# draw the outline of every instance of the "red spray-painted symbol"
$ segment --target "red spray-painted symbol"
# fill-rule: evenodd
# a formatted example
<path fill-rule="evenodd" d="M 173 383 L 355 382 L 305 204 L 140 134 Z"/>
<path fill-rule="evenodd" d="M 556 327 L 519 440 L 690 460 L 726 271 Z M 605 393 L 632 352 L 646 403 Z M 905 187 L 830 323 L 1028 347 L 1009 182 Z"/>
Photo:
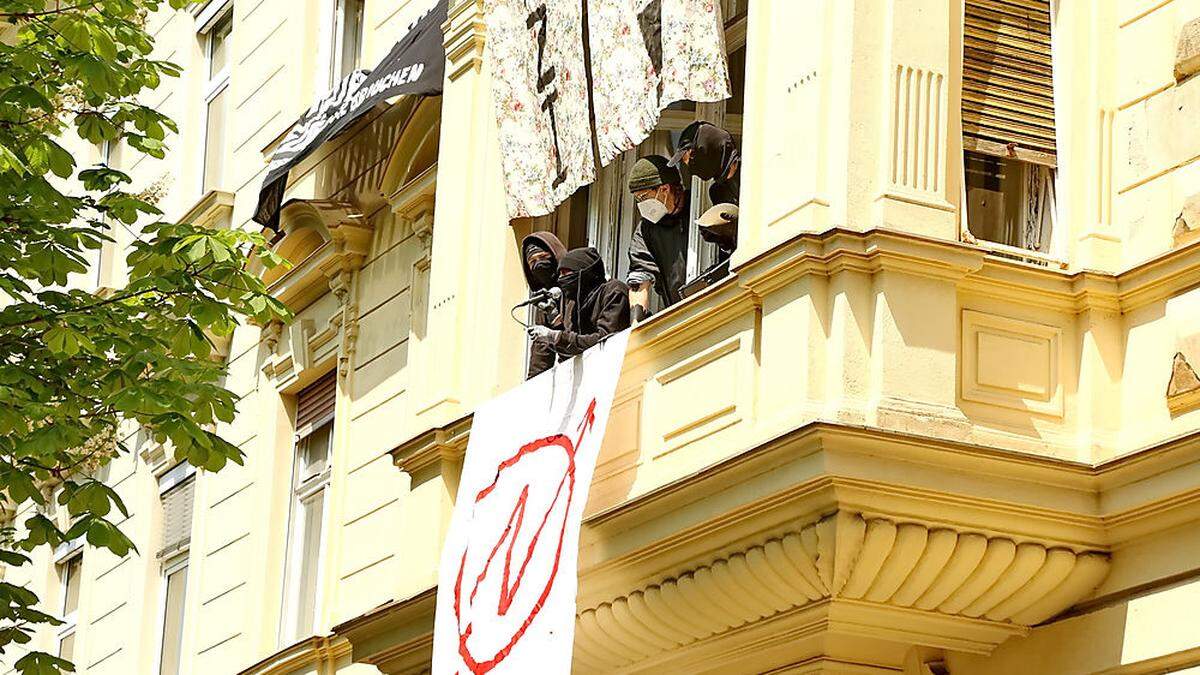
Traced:
<path fill-rule="evenodd" d="M 521 446 L 516 453 L 498 464 L 494 481 L 475 496 L 475 507 L 503 512 L 504 504 L 485 504 L 501 482 L 519 472 L 508 472 L 518 463 L 539 453 L 562 451 L 566 461 L 564 470 L 546 510 L 535 524 L 536 528 L 523 551 L 517 550 L 519 559 L 514 560 L 514 549 L 525 525 L 531 485 L 525 483 L 512 506 L 506 524 L 491 547 L 480 572 L 464 586 L 464 574 L 473 543 L 468 543 L 462 554 L 454 588 L 454 609 L 459 635 L 459 654 L 469 670 L 476 675 L 488 673 L 508 657 L 540 612 L 553 589 L 559 568 L 570 508 L 575 496 L 576 451 L 594 426 L 596 401 L 592 399 L 578 428 L 578 437 L 574 442 L 560 434 L 536 440 Z M 490 654 L 476 655 L 469 644 L 476 622 L 507 616 L 523 587 L 539 594 L 526 615 L 516 621 L 511 635 L 499 649 Z M 536 550 L 555 547 L 549 572 L 545 580 L 525 579 Z M 494 607 L 482 607 L 477 603 L 480 586 L 500 566 L 499 601 Z M 545 531 L 553 513 L 562 513 L 562 521 L 557 530 Z M 533 488 L 551 484 L 552 478 L 541 476 Z M 502 564 L 496 562 L 503 550 Z"/>

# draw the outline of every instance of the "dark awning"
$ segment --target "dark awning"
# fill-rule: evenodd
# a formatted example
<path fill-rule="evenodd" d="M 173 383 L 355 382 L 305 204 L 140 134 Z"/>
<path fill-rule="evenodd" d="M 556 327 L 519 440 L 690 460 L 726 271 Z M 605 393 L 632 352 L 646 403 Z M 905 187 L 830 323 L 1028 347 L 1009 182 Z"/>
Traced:
<path fill-rule="evenodd" d="M 446 21 L 448 0 L 438 0 L 434 6 L 411 25 L 408 31 L 374 69 L 356 71 L 345 78 L 324 98 L 301 117 L 273 154 L 260 193 L 258 203 L 253 220 L 275 230 L 289 171 L 322 144 L 349 127 L 383 100 L 400 95 L 438 95 L 442 94 L 445 64 L 445 56 L 441 26 Z"/>

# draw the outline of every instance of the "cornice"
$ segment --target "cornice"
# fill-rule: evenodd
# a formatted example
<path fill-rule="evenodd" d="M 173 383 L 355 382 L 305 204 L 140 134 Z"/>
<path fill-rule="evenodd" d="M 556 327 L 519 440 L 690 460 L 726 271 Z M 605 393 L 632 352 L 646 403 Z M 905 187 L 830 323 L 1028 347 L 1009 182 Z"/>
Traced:
<path fill-rule="evenodd" d="M 332 635 L 328 636 L 315 636 L 291 645 L 240 671 L 238 675 L 282 675 L 293 672 L 305 666 L 327 662 L 331 663 L 351 653 L 352 647 L 349 641 L 339 636 Z"/>
<path fill-rule="evenodd" d="M 1070 271 L 1048 268 L 993 255 L 976 246 L 887 229 L 861 231 L 833 227 L 822 232 L 804 232 L 739 264 L 733 271 L 744 288 L 757 295 L 765 295 L 786 284 L 808 275 L 827 276 L 847 271 L 873 274 L 883 271 L 893 271 L 956 282 L 962 290 L 1001 297 L 1009 301 L 1075 314 L 1092 310 L 1125 313 L 1172 296 L 1200 284 L 1200 240 L 1115 273 L 1090 270 Z"/>
<path fill-rule="evenodd" d="M 178 220 L 203 227 L 212 227 L 220 222 L 221 218 L 227 218 L 232 215 L 235 198 L 234 193 L 218 190 L 210 190 L 186 213 Z"/>
<path fill-rule="evenodd" d="M 445 467 L 461 465 L 474 415 L 467 415 L 445 425 L 431 429 L 409 439 L 396 446 L 391 452 L 394 463 L 399 469 L 415 477 L 422 476 L 431 471 L 442 471 Z"/>

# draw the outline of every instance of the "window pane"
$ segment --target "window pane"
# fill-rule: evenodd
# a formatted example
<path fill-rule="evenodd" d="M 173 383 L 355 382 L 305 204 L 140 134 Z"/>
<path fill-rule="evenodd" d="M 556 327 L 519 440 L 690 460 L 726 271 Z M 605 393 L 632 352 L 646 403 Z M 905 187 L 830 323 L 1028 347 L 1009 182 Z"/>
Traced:
<path fill-rule="evenodd" d="M 328 465 L 329 450 L 333 423 L 327 423 L 303 439 L 300 447 L 299 459 L 301 463 L 297 484 L 301 484 L 310 479 L 323 473 Z"/>
<path fill-rule="evenodd" d="M 1013 246 L 1019 245 L 1024 167 L 1021 161 L 970 152 L 965 154 L 968 225 L 970 232 L 980 239 Z"/>
<path fill-rule="evenodd" d="M 60 639 L 59 643 L 58 656 L 69 661 L 73 661 L 73 656 L 75 637 L 76 634 L 72 633 Z"/>
<path fill-rule="evenodd" d="M 209 41 L 209 79 L 213 78 L 224 70 L 228 62 L 228 38 L 232 29 L 232 13 L 227 13 L 214 27 L 210 33 Z"/>
<path fill-rule="evenodd" d="M 324 490 L 301 503 L 304 524 L 303 543 L 299 565 L 299 576 L 297 585 L 296 612 L 296 630 L 295 637 L 300 638 L 311 635 L 314 629 L 316 592 L 318 582 L 317 573 L 320 551 Z"/>
<path fill-rule="evenodd" d="M 207 115 L 203 190 L 206 192 L 221 187 L 223 176 L 227 97 L 228 86 L 215 95 L 208 104 Z"/>
<path fill-rule="evenodd" d="M 160 666 L 160 675 L 178 675 L 179 671 L 186 592 L 187 566 L 167 575 Z"/>
<path fill-rule="evenodd" d="M 75 613 L 78 609 L 80 590 L 80 583 L 82 556 L 76 556 L 65 562 L 62 573 L 62 581 L 64 589 L 63 616 L 69 616 Z"/>
<path fill-rule="evenodd" d="M 360 64 L 364 14 L 363 0 L 343 0 L 342 33 L 340 37 L 341 51 L 339 58 L 340 67 L 339 78 L 343 78 L 359 67 Z"/>
<path fill-rule="evenodd" d="M 728 59 L 728 65 L 731 88 L 731 96 L 726 103 L 726 115 L 741 115 L 744 111 L 745 81 L 746 47 L 743 47 L 729 54 Z"/>

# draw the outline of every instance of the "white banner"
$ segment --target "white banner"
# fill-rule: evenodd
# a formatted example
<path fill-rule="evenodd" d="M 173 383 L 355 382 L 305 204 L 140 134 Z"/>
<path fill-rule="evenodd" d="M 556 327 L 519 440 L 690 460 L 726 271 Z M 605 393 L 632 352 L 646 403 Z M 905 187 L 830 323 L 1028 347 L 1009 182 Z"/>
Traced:
<path fill-rule="evenodd" d="M 629 330 L 481 405 L 475 413 L 452 520 L 441 557 L 432 667 L 433 675 L 570 673 L 576 610 L 578 540 L 582 514 L 609 415 L 629 336 Z"/>
<path fill-rule="evenodd" d="M 494 101 L 510 218 L 547 215 L 579 187 L 594 181 L 595 172 L 582 35 L 582 0 L 535 1 L 527 4 L 526 0 L 489 0 L 485 3 L 487 31 L 486 49 L 491 69 Z"/>

